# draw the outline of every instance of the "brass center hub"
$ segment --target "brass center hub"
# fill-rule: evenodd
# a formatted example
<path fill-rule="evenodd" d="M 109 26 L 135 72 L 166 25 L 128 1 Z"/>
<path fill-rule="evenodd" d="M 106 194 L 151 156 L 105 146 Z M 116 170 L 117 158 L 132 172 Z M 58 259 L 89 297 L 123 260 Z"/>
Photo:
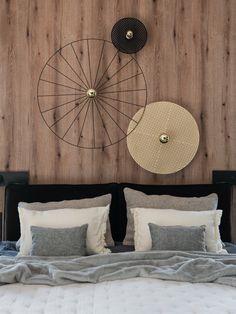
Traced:
<path fill-rule="evenodd" d="M 95 92 L 97 91 L 91 88 L 87 90 L 87 95 L 89 98 L 93 98 L 96 97 L 97 93 Z"/>
<path fill-rule="evenodd" d="M 164 144 L 169 142 L 170 139 L 168 135 L 164 133 L 162 134 L 161 134 L 159 138 L 160 142 Z"/>
<path fill-rule="evenodd" d="M 133 38 L 134 35 L 132 30 L 128 30 L 126 33 L 126 39 L 128 39 L 128 40 Z"/>

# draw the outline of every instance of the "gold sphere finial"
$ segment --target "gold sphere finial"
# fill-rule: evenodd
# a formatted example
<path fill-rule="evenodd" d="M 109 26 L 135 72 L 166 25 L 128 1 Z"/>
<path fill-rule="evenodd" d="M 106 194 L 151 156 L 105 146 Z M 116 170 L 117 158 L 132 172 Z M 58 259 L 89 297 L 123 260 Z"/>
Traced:
<path fill-rule="evenodd" d="M 95 92 L 97 91 L 91 88 L 87 90 L 87 95 L 89 98 L 93 98 L 96 97 L 97 93 Z"/>
<path fill-rule="evenodd" d="M 132 30 L 128 30 L 126 33 L 126 39 L 128 39 L 128 40 L 133 38 L 134 34 Z"/>
<path fill-rule="evenodd" d="M 170 139 L 168 135 L 164 133 L 162 134 L 161 134 L 159 138 L 160 142 L 164 144 L 169 142 L 169 138 Z"/>

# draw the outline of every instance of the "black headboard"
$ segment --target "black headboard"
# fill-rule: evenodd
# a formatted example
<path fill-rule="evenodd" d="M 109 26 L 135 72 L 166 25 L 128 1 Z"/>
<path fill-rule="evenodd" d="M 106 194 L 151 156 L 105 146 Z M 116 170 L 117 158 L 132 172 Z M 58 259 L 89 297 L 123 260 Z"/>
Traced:
<path fill-rule="evenodd" d="M 31 202 L 43 202 L 76 199 L 86 198 L 99 196 L 110 193 L 112 194 L 112 200 L 110 212 L 110 218 L 112 234 L 115 241 L 122 241 L 125 235 L 127 219 L 126 216 L 126 205 L 123 192 L 124 186 L 141 191 L 147 194 L 164 194 L 177 196 L 194 197 L 204 196 L 213 193 L 217 193 L 219 199 L 218 208 L 223 209 L 222 221 L 220 229 L 222 240 L 229 242 L 231 241 L 230 208 L 231 200 L 231 187 L 226 184 L 210 184 L 188 185 L 146 185 L 123 183 L 111 183 L 107 184 L 83 185 L 29 185 L 13 184 L 6 187 L 5 195 L 4 218 L 4 223 L 3 240 L 17 240 L 20 236 L 19 219 L 18 217 L 17 206 L 20 201 Z"/>
<path fill-rule="evenodd" d="M 51 184 L 39 185 L 28 185 L 12 184 L 7 186 L 5 192 L 4 220 L 3 239 L 8 240 L 17 240 L 20 236 L 20 232 L 19 219 L 17 209 L 18 204 L 20 201 L 29 202 L 44 202 L 77 199 L 96 197 L 107 194 L 112 194 L 112 202 L 110 210 L 110 220 L 113 226 L 116 220 L 119 225 L 121 223 L 118 208 L 116 205 L 118 202 L 117 183 L 110 183 L 108 184 L 76 185 L 55 185 Z M 113 228 L 113 237 L 117 237 L 117 230 Z"/>

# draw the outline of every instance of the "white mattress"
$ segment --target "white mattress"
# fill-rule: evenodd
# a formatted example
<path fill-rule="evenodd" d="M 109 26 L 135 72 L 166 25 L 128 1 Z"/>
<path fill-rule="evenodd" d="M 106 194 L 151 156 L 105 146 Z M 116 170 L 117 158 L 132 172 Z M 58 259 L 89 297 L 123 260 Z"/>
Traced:
<path fill-rule="evenodd" d="M 227 286 L 208 283 L 206 284 L 194 284 L 182 282 L 166 281 L 156 279 L 136 278 L 135 279 L 121 280 L 100 283 L 98 284 L 73 284 L 65 286 L 52 287 L 40 285 L 29 286 L 20 284 L 5 285 L 0 287 L 0 314 L 29 313 L 34 314 L 38 313 L 43 314 L 103 314 L 149 314 L 170 313 L 189 314 L 193 313 L 210 314 L 236 313 L 236 288 Z"/>

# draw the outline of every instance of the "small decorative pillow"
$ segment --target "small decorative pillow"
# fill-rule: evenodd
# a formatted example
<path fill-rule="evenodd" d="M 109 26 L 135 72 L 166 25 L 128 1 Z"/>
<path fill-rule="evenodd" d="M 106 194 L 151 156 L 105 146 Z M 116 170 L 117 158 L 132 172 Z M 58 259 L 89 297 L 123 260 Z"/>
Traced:
<path fill-rule="evenodd" d="M 190 227 L 182 226 L 161 226 L 151 223 L 149 223 L 150 232 L 152 241 L 152 250 L 165 250 L 188 251 L 206 251 L 205 238 L 206 225 L 196 226 L 188 226 Z"/>
<path fill-rule="evenodd" d="M 79 227 L 69 228 L 46 228 L 34 226 L 31 226 L 32 244 L 30 255 L 33 256 L 84 256 L 86 253 L 86 236 L 87 232 L 88 224 L 86 224 Z"/>
<path fill-rule="evenodd" d="M 187 211 L 199 211 L 216 210 L 218 203 L 218 198 L 217 194 L 213 193 L 206 196 L 200 197 L 178 197 L 170 195 L 148 195 L 140 191 L 128 188 L 124 188 L 124 192 L 127 208 L 127 225 L 126 234 L 125 238 L 123 242 L 124 245 L 134 245 L 134 224 L 133 217 L 130 210 L 132 208 L 142 208 L 171 209 Z"/>

